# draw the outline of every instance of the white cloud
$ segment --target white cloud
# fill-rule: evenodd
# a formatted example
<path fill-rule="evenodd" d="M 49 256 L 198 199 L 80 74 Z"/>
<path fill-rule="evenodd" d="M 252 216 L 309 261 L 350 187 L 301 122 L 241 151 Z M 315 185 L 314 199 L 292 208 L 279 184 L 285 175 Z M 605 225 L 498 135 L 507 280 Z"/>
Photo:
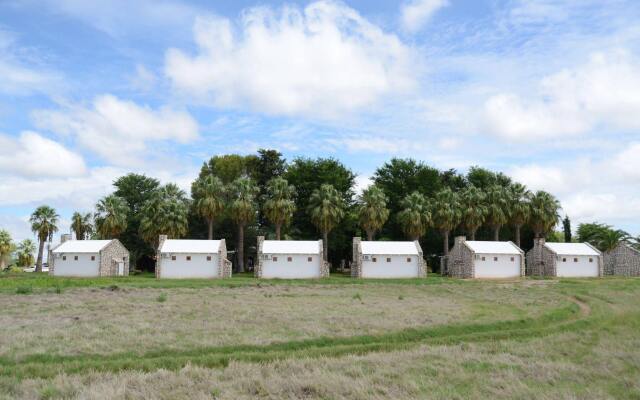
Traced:
<path fill-rule="evenodd" d="M 571 69 L 566 69 L 541 80 L 539 95 L 527 99 L 510 93 L 497 94 L 488 99 L 485 104 L 486 121 L 488 129 L 499 136 L 514 140 L 529 140 L 587 133 L 597 128 L 606 127 L 625 131 L 640 129 L 640 121 L 637 117 L 640 112 L 640 62 L 625 51 L 613 51 L 608 53 L 594 53 L 585 65 Z"/>
<path fill-rule="evenodd" d="M 84 174 L 86 169 L 83 157 L 67 149 L 59 143 L 43 137 L 36 132 L 24 131 L 17 139 L 10 136 L 0 135 L 0 176 L 4 175 L 15 174 L 28 177 L 43 177 L 76 176 Z"/>
<path fill-rule="evenodd" d="M 403 28 L 409 32 L 417 32 L 425 25 L 438 10 L 449 5 L 449 0 L 412 0 L 402 5 L 401 11 L 401 20 Z"/>
<path fill-rule="evenodd" d="M 177 89 L 217 107 L 249 107 L 256 111 L 273 114 L 300 115 L 332 117 L 374 104 L 381 99 L 413 88 L 416 64 L 412 62 L 412 50 L 403 44 L 396 35 L 387 33 L 364 18 L 354 10 L 340 3 L 329 1 L 317 1 L 302 9 L 288 5 L 278 10 L 262 7 L 245 10 L 237 24 L 227 19 L 219 18 L 198 18 L 194 28 L 195 40 L 199 49 L 195 57 L 179 49 L 169 49 L 166 54 L 165 72 Z"/>
<path fill-rule="evenodd" d="M 60 111 L 42 110 L 32 113 L 37 126 L 64 135 L 72 135 L 84 147 L 94 152 L 115 165 L 137 165 L 147 146 L 147 142 L 171 140 L 181 143 L 186 143 L 198 137 L 198 124 L 189 113 L 168 108 L 153 109 L 147 106 L 140 106 L 133 102 L 119 99 L 111 95 L 102 95 L 94 100 L 92 109 L 79 106 L 70 106 Z"/>
<path fill-rule="evenodd" d="M 156 75 L 142 64 L 137 64 L 136 67 L 135 74 L 131 77 L 130 81 L 133 88 L 144 92 L 148 92 L 152 90 L 157 80 Z"/>

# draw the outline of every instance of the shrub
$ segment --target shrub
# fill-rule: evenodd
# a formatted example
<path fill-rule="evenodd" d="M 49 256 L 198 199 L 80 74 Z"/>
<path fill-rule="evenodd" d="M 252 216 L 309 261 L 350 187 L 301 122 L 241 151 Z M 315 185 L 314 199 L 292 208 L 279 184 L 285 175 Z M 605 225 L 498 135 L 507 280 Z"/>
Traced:
<path fill-rule="evenodd" d="M 166 301 L 167 299 L 167 295 L 165 293 L 161 293 L 157 298 L 156 300 L 161 303 Z"/>
<path fill-rule="evenodd" d="M 16 289 L 16 293 L 19 294 L 30 294 L 34 291 L 33 290 L 31 286 L 18 286 Z"/>

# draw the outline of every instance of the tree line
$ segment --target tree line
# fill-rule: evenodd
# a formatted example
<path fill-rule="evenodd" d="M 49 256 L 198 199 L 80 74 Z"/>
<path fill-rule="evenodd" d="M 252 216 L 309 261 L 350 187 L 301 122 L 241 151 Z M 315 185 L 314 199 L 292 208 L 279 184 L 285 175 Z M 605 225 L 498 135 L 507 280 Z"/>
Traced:
<path fill-rule="evenodd" d="M 188 194 L 173 183 L 163 185 L 156 179 L 140 174 L 129 174 L 114 180 L 114 192 L 98 201 L 92 213 L 74 212 L 71 227 L 77 239 L 96 238 L 118 238 L 129 250 L 138 269 L 152 269 L 159 235 L 164 234 L 171 238 L 226 238 L 230 250 L 235 251 L 234 270 L 243 273 L 247 259 L 255 253 L 255 237 L 261 234 L 274 239 L 314 240 L 322 236 L 327 259 L 334 265 L 350 258 L 352 236 L 366 236 L 368 240 L 419 240 L 426 255 L 448 255 L 452 235 L 465 234 L 472 240 L 513 240 L 519 247 L 531 247 L 522 241 L 551 234 L 559 220 L 560 204 L 554 196 L 544 191 L 531 192 L 523 185 L 503 174 L 472 166 L 465 176 L 452 169 L 442 171 L 412 159 L 391 159 L 374 172 L 371 185 L 356 196 L 355 187 L 356 174 L 335 158 L 296 158 L 288 163 L 278 151 L 261 149 L 256 154 L 246 155 L 231 154 L 215 156 L 204 163 Z M 57 229 L 58 216 L 52 207 L 40 206 L 31 217 L 32 228 L 39 241 L 37 265 L 41 266 L 44 244 Z"/>

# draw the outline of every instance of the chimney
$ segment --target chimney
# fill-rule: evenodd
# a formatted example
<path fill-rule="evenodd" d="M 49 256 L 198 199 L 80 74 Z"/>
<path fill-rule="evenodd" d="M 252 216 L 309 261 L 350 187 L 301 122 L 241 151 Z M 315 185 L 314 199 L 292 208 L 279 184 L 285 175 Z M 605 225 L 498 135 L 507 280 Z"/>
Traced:
<path fill-rule="evenodd" d="M 72 238 L 71 234 L 62 234 L 61 237 L 60 242 L 61 244 L 71 240 Z"/>
<path fill-rule="evenodd" d="M 544 246 L 546 242 L 545 238 L 543 237 L 539 238 L 534 238 L 534 247 L 540 246 Z"/>
<path fill-rule="evenodd" d="M 456 245 L 460 245 L 465 242 L 466 242 L 466 236 L 457 236 L 455 239 L 455 243 Z"/>
<path fill-rule="evenodd" d="M 162 246 L 164 242 L 165 241 L 169 238 L 168 237 L 167 235 L 159 235 L 158 250 L 159 252 L 159 250 Z"/>

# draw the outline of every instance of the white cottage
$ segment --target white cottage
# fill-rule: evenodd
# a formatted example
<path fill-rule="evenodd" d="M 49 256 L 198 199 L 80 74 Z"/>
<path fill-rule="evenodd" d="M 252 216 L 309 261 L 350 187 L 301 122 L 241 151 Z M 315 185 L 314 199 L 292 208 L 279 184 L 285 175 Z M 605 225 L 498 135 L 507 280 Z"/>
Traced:
<path fill-rule="evenodd" d="M 528 275 L 554 276 L 557 277 L 598 277 L 603 275 L 604 263 L 602 253 L 589 243 L 547 243 L 543 238 L 534 240 L 534 247 L 527 253 Z"/>
<path fill-rule="evenodd" d="M 164 235 L 160 237 L 156 266 L 156 278 L 226 278 L 231 276 L 231 263 L 227 258 L 226 240 L 191 240 L 169 239 Z"/>
<path fill-rule="evenodd" d="M 116 276 L 124 276 L 129 274 L 129 252 L 117 239 L 109 240 L 63 240 L 61 244 L 51 249 L 48 262 L 49 266 L 49 274 L 56 276 L 85 277 Z"/>
<path fill-rule="evenodd" d="M 423 258 L 423 253 L 420 245 L 418 241 L 363 241 L 358 236 L 353 239 L 353 256 L 351 268 L 351 276 L 357 278 L 409 278 L 426 277 L 426 265 Z"/>
<path fill-rule="evenodd" d="M 525 272 L 525 255 L 523 251 L 512 242 L 486 241 L 467 241 L 465 236 L 455 238 L 455 243 L 451 251 L 447 262 L 449 275 L 454 277 L 463 278 L 486 278 L 490 279 L 513 278 L 524 276 Z"/>
<path fill-rule="evenodd" d="M 254 270 L 255 277 L 260 278 L 274 278 L 287 279 L 310 278 L 320 278 L 329 276 L 329 264 L 323 260 L 323 240 L 313 241 L 285 240 L 265 240 L 263 236 L 258 237 L 257 252 L 257 263 Z"/>

